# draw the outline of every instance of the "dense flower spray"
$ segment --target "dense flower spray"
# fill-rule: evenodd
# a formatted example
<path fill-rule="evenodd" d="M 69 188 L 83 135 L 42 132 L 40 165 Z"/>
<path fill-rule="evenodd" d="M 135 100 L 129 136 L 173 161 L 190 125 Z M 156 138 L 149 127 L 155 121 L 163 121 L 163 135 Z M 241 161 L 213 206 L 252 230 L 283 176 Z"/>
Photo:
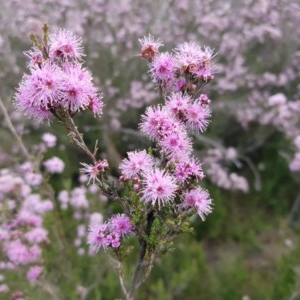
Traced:
<path fill-rule="evenodd" d="M 32 49 L 25 53 L 29 58 L 28 69 L 29 67 L 29 74 L 24 75 L 16 94 L 15 99 L 15 104 L 18 109 L 27 115 L 40 121 L 47 120 L 49 121 L 54 114 L 57 118 L 62 118 L 61 114 L 67 113 L 74 115 L 78 112 L 87 108 L 93 111 L 95 115 L 101 115 L 103 104 L 101 100 L 101 96 L 93 84 L 93 79 L 89 71 L 82 66 L 83 49 L 81 39 L 77 37 L 67 30 L 61 30 L 48 36 L 48 29 L 46 25 L 44 28 L 44 37 L 42 43 L 34 36 L 31 38 L 36 42 Z"/>
<path fill-rule="evenodd" d="M 181 43 L 171 52 L 159 52 L 163 45 L 160 40 L 156 40 L 150 35 L 139 40 L 141 47 L 141 57 L 148 61 L 150 75 L 159 92 L 161 104 L 147 108 L 141 118 L 140 131 L 153 142 L 153 146 L 147 149 L 128 152 L 128 158 L 124 158 L 119 167 L 121 175 L 118 181 L 109 176 L 109 162 L 105 159 L 100 159 L 96 142 L 94 152 L 88 148 L 73 119 L 74 115 L 88 108 L 96 115 L 101 114 L 103 104 L 99 93 L 93 84 L 92 75 L 82 65 L 83 50 L 80 38 L 65 30 L 49 35 L 45 25 L 43 39 L 32 36 L 35 45 L 30 51 L 26 52 L 30 74 L 24 75 L 15 97 L 15 106 L 27 115 L 38 120 L 50 120 L 53 116 L 65 125 L 69 136 L 88 156 L 92 160 L 92 164 L 82 163 L 80 170 L 87 183 L 97 187 L 110 201 L 117 202 L 123 212 L 113 215 L 106 221 L 96 216 L 90 220 L 90 226 L 87 232 L 87 242 L 90 247 L 90 253 L 94 254 L 101 248 L 114 256 L 122 290 L 127 300 L 133 299 L 137 289 L 148 277 L 156 258 L 167 252 L 172 245 L 173 238 L 181 233 L 190 231 L 190 217 L 196 212 L 202 220 L 211 212 L 213 204 L 208 191 L 199 186 L 204 177 L 201 164 L 193 155 L 193 141 L 191 134 L 203 133 L 209 124 L 211 114 L 210 105 L 211 101 L 202 88 L 214 78 L 213 51 L 206 47 L 201 47 L 195 43 Z M 89 206 L 84 187 L 77 187 L 69 195 L 67 191 L 63 191 L 57 196 L 63 210 L 70 205 L 79 211 L 73 217 L 79 220 L 83 218 L 79 210 L 86 210 Z M 133 237 L 137 238 L 140 250 L 136 266 L 129 289 L 125 286 L 121 262 L 131 251 L 129 245 Z M 57 156 L 42 163 L 47 173 L 61 173 L 65 165 Z M 34 268 L 30 270 L 27 276 L 31 282 L 41 273 L 41 269 Z M 55 144 L 55 139 L 49 134 L 42 139 L 50 148 Z M 86 233 L 84 226 L 78 226 L 78 239 L 75 244 L 81 244 L 80 240 Z M 27 238 L 38 242 L 37 237 L 43 237 L 43 232 L 33 232 Z"/>

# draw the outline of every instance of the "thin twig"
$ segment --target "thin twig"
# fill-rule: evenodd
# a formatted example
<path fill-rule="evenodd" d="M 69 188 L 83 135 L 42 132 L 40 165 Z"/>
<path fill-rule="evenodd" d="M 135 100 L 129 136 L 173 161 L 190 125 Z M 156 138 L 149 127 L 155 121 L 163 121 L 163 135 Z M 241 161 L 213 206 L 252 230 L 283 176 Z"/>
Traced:
<path fill-rule="evenodd" d="M 7 111 L 1 98 L 0 99 L 0 107 L 2 112 L 4 116 L 5 121 L 8 127 L 8 128 L 18 143 L 23 155 L 26 159 L 30 161 L 32 159 L 23 142 L 21 138 L 15 129 L 14 125 L 12 123 L 9 115 Z"/>

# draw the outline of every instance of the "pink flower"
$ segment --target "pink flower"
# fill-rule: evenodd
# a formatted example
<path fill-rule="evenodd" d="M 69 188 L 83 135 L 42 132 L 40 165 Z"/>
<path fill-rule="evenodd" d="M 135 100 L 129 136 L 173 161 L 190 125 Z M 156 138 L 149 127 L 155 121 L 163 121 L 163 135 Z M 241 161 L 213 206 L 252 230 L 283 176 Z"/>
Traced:
<path fill-rule="evenodd" d="M 152 167 L 154 163 L 153 158 L 149 155 L 147 154 L 145 150 L 140 151 L 128 152 L 128 158 L 124 159 L 123 160 L 120 165 L 121 172 L 123 176 L 127 179 L 131 179 L 138 175 L 141 171 L 144 171 Z"/>
<path fill-rule="evenodd" d="M 166 105 L 167 109 L 175 115 L 180 119 L 182 119 L 182 118 L 188 109 L 190 105 L 192 100 L 190 96 L 188 94 L 176 93 L 172 93 L 168 98 Z"/>
<path fill-rule="evenodd" d="M 69 202 L 71 206 L 77 209 L 85 209 L 89 207 L 89 203 L 86 197 L 86 189 L 82 187 L 74 188 L 71 194 L 70 200 Z"/>
<path fill-rule="evenodd" d="M 180 161 L 176 164 L 174 172 L 175 177 L 178 182 L 182 183 L 186 181 L 192 177 L 194 177 L 198 180 L 203 180 L 204 176 L 201 165 L 197 160 L 190 158 L 189 160 L 185 161 Z"/>
<path fill-rule="evenodd" d="M 34 266 L 30 268 L 27 273 L 27 277 L 28 281 L 32 283 L 36 281 L 37 279 L 41 274 L 43 272 L 43 268 L 40 266 Z"/>
<path fill-rule="evenodd" d="M 30 172 L 30 173 L 25 174 L 25 179 L 28 184 L 32 186 L 37 186 L 41 184 L 43 179 L 42 175 L 39 173 Z"/>
<path fill-rule="evenodd" d="M 65 165 L 63 161 L 59 158 L 58 157 L 54 157 L 52 158 L 47 160 L 43 162 L 43 165 L 48 173 L 54 174 L 57 173 L 62 173 L 65 167 Z"/>
<path fill-rule="evenodd" d="M 159 107 L 148 107 L 145 113 L 142 117 L 142 121 L 140 125 L 140 130 L 154 140 L 159 140 L 163 137 L 173 132 L 178 126 L 178 121 L 163 107 L 157 106 Z"/>
<path fill-rule="evenodd" d="M 17 93 L 15 101 L 18 107 L 22 108 L 25 103 L 25 109 L 28 104 L 32 107 L 44 108 L 47 109 L 47 108 L 58 104 L 63 94 L 61 89 L 62 87 L 62 82 L 63 74 L 60 68 L 53 64 L 47 63 L 40 67 L 36 67 L 31 70 L 32 75 L 24 75 Z"/>
<path fill-rule="evenodd" d="M 207 107 L 203 107 L 200 102 L 197 101 L 192 104 L 189 107 L 186 112 L 185 116 L 188 127 L 192 129 L 193 130 L 203 132 L 205 131 L 209 123 L 209 119 L 211 115 L 211 110 Z"/>
<path fill-rule="evenodd" d="M 43 63 L 43 55 L 41 51 L 37 48 L 34 46 L 29 50 L 24 52 L 25 56 L 26 56 L 30 59 L 28 63 L 28 67 L 30 68 L 34 67 L 39 66 Z"/>
<path fill-rule="evenodd" d="M 110 242 L 107 239 L 107 235 L 106 233 L 108 225 L 104 223 L 103 223 L 99 225 L 91 225 L 88 232 L 88 238 L 87 236 L 89 246 L 90 246 L 93 251 L 97 252 L 101 247 L 106 248 L 108 247 Z"/>
<path fill-rule="evenodd" d="M 29 231 L 24 234 L 24 238 L 30 243 L 35 243 L 37 244 L 45 242 L 48 240 L 48 232 L 43 228 L 33 228 L 33 229 Z"/>
<path fill-rule="evenodd" d="M 167 82 L 175 78 L 175 61 L 172 55 L 168 53 L 162 53 L 155 56 L 150 64 L 150 71 L 153 78 L 155 82 Z"/>
<path fill-rule="evenodd" d="M 133 227 L 131 223 L 129 217 L 124 214 L 117 214 L 110 219 L 109 224 L 111 232 L 115 233 L 120 236 L 122 237 L 122 236 L 130 234 L 133 232 Z"/>
<path fill-rule="evenodd" d="M 104 104 L 103 106 L 102 97 L 100 96 L 95 96 L 90 98 L 89 105 L 88 105 L 90 109 L 94 114 L 94 116 L 98 116 L 102 114 L 103 108 Z"/>
<path fill-rule="evenodd" d="M 52 59 L 58 58 L 62 58 L 63 60 L 68 59 L 80 59 L 83 55 L 83 51 L 82 40 L 71 32 L 64 29 L 60 29 L 57 33 L 53 34 L 50 35 L 49 40 L 50 47 L 49 52 L 51 60 Z"/>
<path fill-rule="evenodd" d="M 148 36 L 144 36 L 143 38 L 138 40 L 141 46 L 141 56 L 146 59 L 151 59 L 158 53 L 159 49 L 159 47 L 163 46 L 162 42 L 160 39 L 156 40 L 149 34 Z"/>
<path fill-rule="evenodd" d="M 42 140 L 48 148 L 53 148 L 56 144 L 57 139 L 56 136 L 50 133 L 44 133 L 42 136 Z"/>
<path fill-rule="evenodd" d="M 184 208 L 192 208 L 196 209 L 198 214 L 203 221 L 204 221 L 206 215 L 207 215 L 212 212 L 212 201 L 210 197 L 210 196 L 206 190 L 199 187 L 198 188 L 190 190 L 184 194 L 184 201 L 180 206 Z"/>
<path fill-rule="evenodd" d="M 40 259 L 41 253 L 41 249 L 37 246 L 36 245 L 29 247 L 30 246 L 26 246 L 19 240 L 15 240 L 5 245 L 5 250 L 6 254 L 10 260 L 12 262 L 13 262 L 18 265 L 22 265 L 29 264 L 35 262 L 39 259 Z"/>
<path fill-rule="evenodd" d="M 142 198 L 145 202 L 149 202 L 153 205 L 158 204 L 159 208 L 164 205 L 175 197 L 175 194 L 177 187 L 175 180 L 172 176 L 156 168 L 148 171 L 144 175 L 143 184 L 143 188 L 141 192 L 142 194 Z"/>
<path fill-rule="evenodd" d="M 199 66 L 200 60 L 203 54 L 202 50 L 200 46 L 194 42 L 185 42 L 183 43 L 178 45 L 175 49 L 175 57 L 178 69 L 179 68 L 182 72 L 186 72 L 194 73 L 197 69 Z"/>
<path fill-rule="evenodd" d="M 88 176 L 88 180 L 87 184 L 89 184 L 92 180 L 92 182 L 94 185 L 96 181 L 100 181 L 99 180 L 98 176 L 104 172 L 108 167 L 108 163 L 106 159 L 102 159 L 104 160 L 99 160 L 94 162 L 94 165 L 90 165 L 85 163 L 81 163 L 81 165 L 84 167 L 80 169 L 81 172 L 86 174 Z"/>
<path fill-rule="evenodd" d="M 5 293 L 9 291 L 9 288 L 7 284 L 0 284 L 0 293 Z"/>
<path fill-rule="evenodd" d="M 164 153 L 168 156 L 170 160 L 174 161 L 183 159 L 184 160 L 188 159 L 188 158 L 191 154 L 192 149 L 191 142 L 185 131 L 181 130 L 180 130 L 172 132 L 168 135 L 166 135 L 160 142 L 159 140 L 159 145 L 161 146 Z"/>
<path fill-rule="evenodd" d="M 90 105 L 90 99 L 97 98 L 97 91 L 92 82 L 92 77 L 88 70 L 84 68 L 82 68 L 81 64 L 75 64 L 67 63 L 63 65 L 65 74 L 63 83 L 62 88 L 64 92 L 62 104 L 65 108 L 75 112 L 81 109 L 84 109 Z"/>

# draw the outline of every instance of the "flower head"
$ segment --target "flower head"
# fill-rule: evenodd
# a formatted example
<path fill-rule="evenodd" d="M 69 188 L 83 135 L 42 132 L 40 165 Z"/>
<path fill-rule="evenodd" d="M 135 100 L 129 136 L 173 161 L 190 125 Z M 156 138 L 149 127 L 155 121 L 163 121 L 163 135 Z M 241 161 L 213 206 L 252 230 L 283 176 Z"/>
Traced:
<path fill-rule="evenodd" d="M 102 159 L 104 160 L 99 160 L 95 161 L 93 165 L 82 163 L 80 164 L 84 167 L 80 169 L 81 172 L 86 174 L 89 178 L 87 184 L 89 184 L 92 180 L 92 182 L 94 185 L 96 181 L 99 181 L 98 176 L 105 171 L 108 167 L 108 163 L 106 159 Z"/>
<path fill-rule="evenodd" d="M 209 119 L 211 115 L 211 110 L 207 107 L 202 105 L 200 101 L 195 101 L 194 103 L 190 105 L 186 112 L 185 116 L 188 127 L 192 129 L 193 130 L 203 132 L 205 131 L 209 123 Z"/>
<path fill-rule="evenodd" d="M 147 154 L 145 150 L 141 150 L 143 151 L 138 151 L 128 152 L 128 158 L 124 159 L 123 160 L 120 165 L 121 172 L 123 176 L 127 179 L 129 179 L 133 178 L 138 175 L 141 171 L 145 171 L 153 166 L 153 158 L 149 155 Z"/>
<path fill-rule="evenodd" d="M 150 34 L 147 36 L 145 36 L 141 39 L 139 39 L 139 42 L 141 46 L 141 56 L 146 59 L 151 59 L 158 53 L 159 49 L 159 47 L 163 46 L 163 44 L 161 40 L 159 39 L 155 40 Z"/>
<path fill-rule="evenodd" d="M 62 58 L 63 60 L 68 59 L 80 59 L 83 55 L 83 51 L 82 40 L 71 32 L 64 29 L 60 29 L 57 33 L 53 34 L 50 35 L 49 40 L 50 49 L 49 50 L 50 58 L 53 59 L 58 58 Z"/>
<path fill-rule="evenodd" d="M 45 161 L 44 161 L 43 165 L 48 173 L 54 174 L 55 173 L 62 173 L 65 167 L 65 165 L 63 161 L 59 158 L 58 157 L 54 157 Z"/>
<path fill-rule="evenodd" d="M 162 53 L 155 56 L 150 64 L 150 71 L 155 82 L 167 82 L 173 79 L 174 79 L 175 73 L 175 62 L 174 58 L 171 54 L 167 53 Z"/>
<path fill-rule="evenodd" d="M 111 232 L 113 232 L 122 237 L 123 236 L 130 234 L 133 232 L 133 227 L 131 223 L 129 217 L 124 214 L 117 214 L 110 219 L 109 224 Z"/>
<path fill-rule="evenodd" d="M 204 220 L 206 215 L 207 215 L 212 212 L 212 201 L 209 194 L 206 190 L 199 187 L 198 188 L 187 191 L 184 195 L 184 201 L 181 205 L 181 207 L 186 208 L 192 208 L 196 209 L 198 214 L 202 220 Z"/>
<path fill-rule="evenodd" d="M 149 202 L 153 205 L 158 204 L 158 207 L 164 206 L 167 202 L 171 201 L 175 196 L 175 194 L 177 187 L 175 180 L 172 176 L 156 168 L 147 171 L 144 175 L 142 194 L 142 198 L 145 202 L 149 203 Z"/>

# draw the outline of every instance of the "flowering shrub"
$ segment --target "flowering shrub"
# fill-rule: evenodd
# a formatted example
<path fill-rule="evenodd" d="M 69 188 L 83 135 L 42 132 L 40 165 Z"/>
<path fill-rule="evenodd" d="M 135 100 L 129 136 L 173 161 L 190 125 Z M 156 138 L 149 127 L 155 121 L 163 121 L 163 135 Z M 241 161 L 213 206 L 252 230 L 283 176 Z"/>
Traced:
<path fill-rule="evenodd" d="M 213 51 L 206 47 L 201 47 L 194 42 L 178 44 L 172 52 L 160 52 L 162 42 L 149 35 L 139 40 L 141 47 L 141 57 L 148 61 L 149 71 L 161 99 L 161 103 L 147 108 L 141 119 L 140 131 L 152 141 L 153 146 L 147 149 L 128 152 L 128 158 L 123 159 L 120 165 L 121 176 L 118 181 L 109 175 L 109 161 L 99 158 L 97 143 L 93 152 L 86 144 L 74 121 L 75 115 L 88 108 L 97 116 L 101 115 L 103 105 L 102 97 L 93 84 L 92 75 L 82 65 L 83 50 L 81 40 L 70 32 L 62 29 L 50 35 L 45 24 L 42 38 L 32 34 L 33 48 L 25 53 L 29 60 L 28 66 L 29 74 L 24 75 L 15 96 L 14 104 L 18 110 L 40 122 L 46 120 L 49 124 L 56 119 L 64 125 L 72 141 L 83 150 L 92 163 L 81 163 L 81 171 L 84 177 L 83 181 L 96 187 L 110 201 L 117 202 L 120 206 L 122 213 L 112 215 L 108 221 L 103 221 L 101 215 L 90 215 L 90 225 L 87 236 L 87 242 L 90 247 L 90 254 L 94 255 L 102 248 L 107 251 L 118 272 L 121 287 L 126 299 L 133 299 L 137 289 L 148 277 L 156 259 L 169 250 L 175 237 L 181 233 L 190 231 L 190 218 L 196 212 L 203 221 L 212 211 L 212 201 L 207 190 L 199 185 L 204 176 L 201 164 L 193 155 L 193 142 L 189 132 L 200 133 L 205 131 L 209 123 L 211 114 L 210 105 L 211 101 L 202 88 L 214 78 Z M 84 221 L 84 212 L 89 206 L 85 187 L 77 187 L 71 193 L 71 198 L 67 191 L 61 191 L 58 196 L 62 209 L 66 209 L 69 204 L 74 207 L 74 218 Z M 136 236 L 139 246 L 139 254 L 130 287 L 126 286 L 121 262 L 131 252 L 130 241 L 127 236 Z M 62 173 L 65 164 L 58 156 L 44 161 L 42 165 L 49 174 Z M 27 182 L 34 186 L 40 186 L 44 180 L 39 173 L 34 173 L 30 161 L 21 167 L 26 173 Z M 25 234 L 30 243 L 40 243 L 46 240 L 47 232 L 36 229 Z M 15 251 L 25 253 L 19 240 L 15 240 L 7 248 L 7 254 L 16 264 Z M 56 140 L 52 135 L 46 133 L 43 137 L 44 146 L 39 151 L 55 146 Z M 35 281 L 42 271 L 38 265 L 29 270 L 27 276 L 29 281 Z M 74 244 L 80 247 L 82 237 L 86 234 L 85 225 L 78 225 L 78 238 Z M 31 259 L 26 259 L 26 263 L 33 263 L 41 256 L 40 252 Z M 85 250 L 81 249 L 78 254 L 83 255 Z"/>

